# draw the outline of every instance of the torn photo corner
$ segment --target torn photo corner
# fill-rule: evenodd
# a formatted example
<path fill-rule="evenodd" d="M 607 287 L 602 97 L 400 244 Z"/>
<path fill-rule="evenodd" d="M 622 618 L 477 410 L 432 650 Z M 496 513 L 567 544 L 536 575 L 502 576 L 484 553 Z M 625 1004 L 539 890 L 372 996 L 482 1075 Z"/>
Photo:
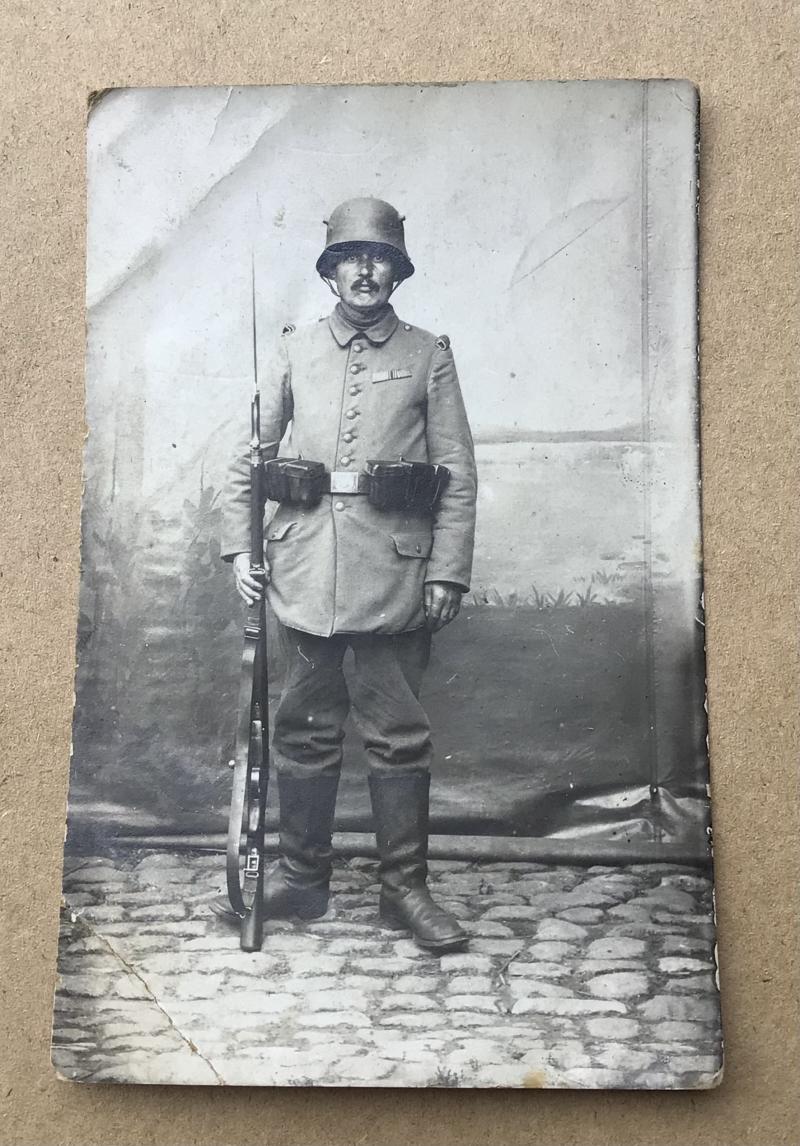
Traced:
<path fill-rule="evenodd" d="M 96 94 L 88 115 L 87 416 L 76 693 L 52 1061 L 64 1080 L 225 1085 L 696 1089 L 720 1082 L 722 1050 L 713 907 L 702 590 L 697 353 L 697 91 L 685 80 L 124 89 Z"/>

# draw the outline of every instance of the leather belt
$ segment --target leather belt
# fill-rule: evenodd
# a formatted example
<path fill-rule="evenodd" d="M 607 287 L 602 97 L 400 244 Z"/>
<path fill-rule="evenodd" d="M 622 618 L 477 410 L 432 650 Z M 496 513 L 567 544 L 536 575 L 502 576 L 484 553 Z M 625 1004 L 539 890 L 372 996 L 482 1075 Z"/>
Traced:
<path fill-rule="evenodd" d="M 371 505 L 380 510 L 433 510 L 450 477 L 450 472 L 444 465 L 398 460 L 366 460 L 363 470 L 326 471 L 323 462 L 298 458 L 294 459 L 271 459 L 263 463 L 264 484 L 263 493 L 269 500 L 311 508 L 318 505 L 323 494 L 342 496 L 366 495 Z"/>
<path fill-rule="evenodd" d="M 339 495 L 366 495 L 369 491 L 369 475 L 362 471 L 331 471 L 325 475 L 323 486 L 324 492 Z"/>

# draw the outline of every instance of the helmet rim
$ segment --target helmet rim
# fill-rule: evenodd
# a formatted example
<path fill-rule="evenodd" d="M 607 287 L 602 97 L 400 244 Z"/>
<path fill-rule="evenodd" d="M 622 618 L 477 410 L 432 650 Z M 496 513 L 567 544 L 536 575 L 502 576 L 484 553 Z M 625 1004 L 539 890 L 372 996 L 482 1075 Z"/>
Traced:
<path fill-rule="evenodd" d="M 325 221 L 327 227 L 326 244 L 316 263 L 317 272 L 325 279 L 334 278 L 336 263 L 343 252 L 354 247 L 379 247 L 391 252 L 398 281 L 402 281 L 416 272 L 405 246 L 404 219 L 394 207 L 386 201 L 370 197 L 347 200 L 339 204 Z"/>
<path fill-rule="evenodd" d="M 415 273 L 415 269 L 407 254 L 393 244 L 376 242 L 370 240 L 358 241 L 352 240 L 347 242 L 335 243 L 325 248 L 316 263 L 316 269 L 323 278 L 334 278 L 336 267 L 342 256 L 356 248 L 370 248 L 378 250 L 383 250 L 389 253 L 394 265 L 396 280 L 403 281 Z"/>

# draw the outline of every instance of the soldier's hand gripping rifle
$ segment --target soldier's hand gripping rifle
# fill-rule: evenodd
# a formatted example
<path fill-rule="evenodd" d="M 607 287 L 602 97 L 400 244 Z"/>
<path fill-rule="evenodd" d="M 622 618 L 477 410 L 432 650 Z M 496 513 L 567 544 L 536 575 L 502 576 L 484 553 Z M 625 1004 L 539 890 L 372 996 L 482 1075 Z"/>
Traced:
<path fill-rule="evenodd" d="M 244 649 L 240 675 L 238 718 L 233 766 L 233 788 L 229 815 L 226 864 L 228 897 L 233 911 L 242 918 L 240 947 L 247 952 L 261 949 L 263 934 L 264 843 L 269 761 L 266 617 L 264 588 L 266 580 L 263 522 L 265 500 L 264 473 L 260 443 L 260 401 L 258 389 L 254 283 L 253 279 L 253 348 L 256 389 L 251 405 L 250 471 L 251 483 L 250 548 L 250 573 L 262 586 L 258 601 L 249 606 L 244 631 Z"/>

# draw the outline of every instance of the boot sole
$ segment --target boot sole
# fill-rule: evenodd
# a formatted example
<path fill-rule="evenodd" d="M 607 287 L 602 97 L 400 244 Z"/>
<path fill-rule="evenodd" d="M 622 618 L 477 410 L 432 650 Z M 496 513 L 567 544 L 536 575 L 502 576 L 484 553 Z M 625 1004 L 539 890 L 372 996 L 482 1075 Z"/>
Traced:
<path fill-rule="evenodd" d="M 310 921 L 321 918 L 328 912 L 329 908 L 327 904 L 322 910 L 312 909 L 299 910 L 295 912 L 293 916 L 287 917 L 290 918 L 295 917 L 303 921 Z"/>
<path fill-rule="evenodd" d="M 323 910 L 309 909 L 298 910 L 291 912 L 271 914 L 265 911 L 265 921 L 274 920 L 298 920 L 302 922 L 309 922 L 323 917 L 328 912 L 328 904 Z M 211 902 L 209 909 L 211 914 L 232 926 L 240 927 L 244 918 L 231 908 L 224 908 Z"/>
<path fill-rule="evenodd" d="M 380 922 L 385 929 L 393 931 L 403 931 L 409 934 L 420 948 L 436 953 L 444 953 L 464 948 L 468 943 L 470 938 L 467 934 L 447 940 L 436 942 L 427 942 L 415 936 L 411 928 L 405 923 L 396 918 L 380 915 Z"/>

